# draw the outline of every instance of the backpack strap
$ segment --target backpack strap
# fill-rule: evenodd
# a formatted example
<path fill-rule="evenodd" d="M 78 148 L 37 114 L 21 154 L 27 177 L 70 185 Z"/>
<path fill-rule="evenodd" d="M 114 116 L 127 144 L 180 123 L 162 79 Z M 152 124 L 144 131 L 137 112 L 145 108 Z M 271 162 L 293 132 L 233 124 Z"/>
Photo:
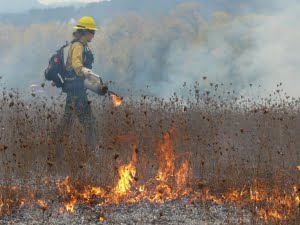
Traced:
<path fill-rule="evenodd" d="M 85 45 L 78 40 L 73 40 L 71 43 L 71 44 L 78 43 L 82 46 L 83 50 L 82 54 L 84 67 L 87 67 L 88 69 L 92 69 L 92 66 L 94 62 L 94 56 L 91 50 L 88 45 Z"/>
<path fill-rule="evenodd" d="M 70 45 L 71 43 L 70 44 L 67 40 L 66 42 L 67 43 L 60 48 L 63 49 Z"/>

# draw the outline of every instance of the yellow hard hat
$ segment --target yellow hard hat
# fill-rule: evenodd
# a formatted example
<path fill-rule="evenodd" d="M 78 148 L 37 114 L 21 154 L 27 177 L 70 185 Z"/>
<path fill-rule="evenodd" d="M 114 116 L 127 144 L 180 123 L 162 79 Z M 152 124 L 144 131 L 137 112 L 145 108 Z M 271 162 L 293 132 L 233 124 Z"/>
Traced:
<path fill-rule="evenodd" d="M 78 21 L 76 27 L 75 25 L 74 29 L 87 30 L 85 29 L 90 30 L 97 30 L 96 26 L 96 22 L 95 21 L 92 17 L 86 16 L 83 17 Z"/>

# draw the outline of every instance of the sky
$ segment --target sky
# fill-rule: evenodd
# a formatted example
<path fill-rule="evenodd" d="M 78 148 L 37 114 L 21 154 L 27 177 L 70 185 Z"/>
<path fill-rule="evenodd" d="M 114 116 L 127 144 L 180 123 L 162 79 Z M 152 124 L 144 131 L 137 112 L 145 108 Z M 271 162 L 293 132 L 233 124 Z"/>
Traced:
<path fill-rule="evenodd" d="M 82 3 L 90 3 L 104 1 L 102 0 L 37 0 L 40 4 L 45 5 L 61 4 L 65 4 Z"/>
<path fill-rule="evenodd" d="M 53 7 L 61 5 L 76 5 L 94 2 L 109 1 L 112 0 L 0 0 L 1 7 L 0 8 L 0 13 L 13 13 L 25 11 L 34 8 Z M 249 8 L 249 4 L 251 7 L 267 9 L 271 10 L 275 6 L 281 6 L 285 7 L 293 2 L 297 2 L 297 0 L 289 0 L 287 1 L 277 0 L 264 1 L 258 0 L 213 0 L 211 4 L 219 4 L 220 7 L 225 6 L 229 3 L 230 4 L 234 4 L 239 5 L 243 8 L 244 7 Z M 192 0 L 186 0 L 189 1 L 194 1 Z"/>
<path fill-rule="evenodd" d="M 34 8 L 39 8 L 43 7 L 52 6 L 63 4 L 65 5 L 83 3 L 81 4 L 87 3 L 104 1 L 102 0 L 8 0 L 0 0 L 1 7 L 0 8 L 0 13 L 11 13 L 20 12 Z"/>

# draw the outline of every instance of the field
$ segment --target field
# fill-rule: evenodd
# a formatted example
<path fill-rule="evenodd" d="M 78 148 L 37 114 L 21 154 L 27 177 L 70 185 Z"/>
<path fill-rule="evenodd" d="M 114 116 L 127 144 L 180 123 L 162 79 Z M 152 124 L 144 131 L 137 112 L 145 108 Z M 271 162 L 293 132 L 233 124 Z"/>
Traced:
<path fill-rule="evenodd" d="M 300 140 L 298 136 L 300 129 L 299 101 L 279 93 L 276 99 L 264 99 L 254 102 L 244 98 L 226 100 L 210 97 L 208 93 L 200 97 L 191 96 L 187 101 L 174 96 L 168 100 L 146 96 L 124 98 L 119 108 L 113 105 L 110 97 L 100 98 L 91 96 L 91 104 L 96 121 L 98 144 L 97 149 L 91 149 L 86 141 L 83 129 L 76 119 L 72 125 L 60 138 L 64 150 L 60 158 L 56 157 L 56 144 L 53 136 L 62 117 L 64 108 L 64 96 L 52 98 L 35 95 L 25 97 L 16 91 L 2 89 L 0 96 L 0 140 L 1 180 L 0 219 L 2 224 L 56 224 L 296 224 L 300 224 L 299 197 L 298 189 L 300 174 Z"/>

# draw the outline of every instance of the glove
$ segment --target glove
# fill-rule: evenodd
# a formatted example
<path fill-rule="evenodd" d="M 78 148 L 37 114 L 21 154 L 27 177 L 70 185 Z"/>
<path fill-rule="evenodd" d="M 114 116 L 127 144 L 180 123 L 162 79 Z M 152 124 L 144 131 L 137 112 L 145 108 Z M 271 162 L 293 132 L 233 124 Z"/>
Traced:
<path fill-rule="evenodd" d="M 83 75 L 87 78 L 91 76 L 92 71 L 89 69 L 85 67 L 83 67 L 81 71 L 82 71 Z"/>
<path fill-rule="evenodd" d="M 103 95 L 107 94 L 108 92 L 108 86 L 107 85 L 103 85 L 102 89 Z"/>

